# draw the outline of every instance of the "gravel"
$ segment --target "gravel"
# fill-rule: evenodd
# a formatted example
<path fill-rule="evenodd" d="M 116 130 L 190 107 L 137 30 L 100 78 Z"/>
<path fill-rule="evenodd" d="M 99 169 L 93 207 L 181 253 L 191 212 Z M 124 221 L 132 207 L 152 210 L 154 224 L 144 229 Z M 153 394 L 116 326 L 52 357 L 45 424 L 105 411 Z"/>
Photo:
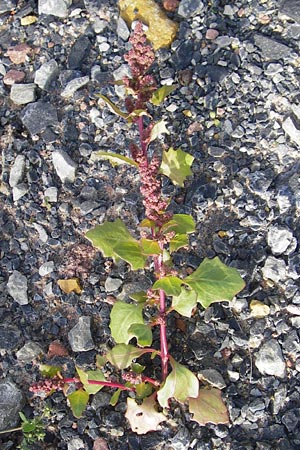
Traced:
<path fill-rule="evenodd" d="M 196 233 L 191 236 L 191 250 L 174 254 L 175 265 L 195 269 L 204 258 L 218 256 L 226 263 L 238 269 L 247 285 L 232 303 L 214 304 L 204 312 L 200 308 L 184 327 L 173 313 L 169 315 L 168 334 L 171 355 L 194 371 L 205 385 L 219 386 L 230 413 L 231 425 L 199 427 L 188 415 L 184 406 L 176 405 L 159 432 L 138 436 L 133 433 L 124 417 L 126 396 L 122 393 L 115 409 L 109 405 L 111 391 L 105 388 L 93 397 L 82 419 L 74 418 L 61 391 L 46 399 L 53 413 L 45 441 L 36 445 L 36 450 L 73 449 L 97 450 L 96 443 L 112 450 L 227 450 L 296 450 L 300 448 L 300 415 L 299 384 L 300 362 L 300 259 L 299 244 L 300 178 L 299 149 L 300 135 L 299 40 L 300 33 L 299 0 L 215 2 L 181 0 L 174 14 L 168 13 L 180 26 L 171 47 L 157 50 L 153 74 L 165 84 L 177 83 L 178 87 L 153 114 L 156 120 L 163 118 L 170 132 L 161 138 L 163 147 L 181 148 L 194 156 L 193 175 L 181 189 L 164 180 L 164 192 L 172 197 L 171 206 L 174 212 L 192 214 L 197 224 Z M 75 366 L 85 369 L 95 368 L 95 355 L 112 347 L 109 325 L 109 313 L 116 296 L 128 302 L 129 294 L 152 286 L 148 274 L 129 272 L 127 264 L 112 265 L 91 247 L 83 234 L 97 224 L 120 217 L 133 231 L 143 217 L 135 169 L 124 165 L 112 167 L 107 161 L 100 161 L 94 156 L 98 149 L 129 155 L 129 141 L 136 138 L 135 129 L 111 112 L 97 94 L 106 95 L 124 109 L 125 87 L 113 83 L 130 73 L 122 55 L 128 50 L 130 28 L 119 15 L 116 0 L 30 0 L 26 1 L 0 0 L 0 146 L 1 150 L 0 217 L 0 307 L 1 391 L 10 398 L 0 401 L 0 428 L 18 425 L 20 409 L 31 417 L 41 414 L 45 400 L 31 397 L 29 385 L 40 378 L 39 363 L 61 366 L 69 377 L 76 375 Z M 81 294 L 62 292 L 56 280 L 77 277 L 83 290 Z M 0 447 L 9 450 L 17 448 L 21 434 L 0 435 Z M 66 349 L 62 356 L 48 354 L 49 345 L 59 340 Z"/>

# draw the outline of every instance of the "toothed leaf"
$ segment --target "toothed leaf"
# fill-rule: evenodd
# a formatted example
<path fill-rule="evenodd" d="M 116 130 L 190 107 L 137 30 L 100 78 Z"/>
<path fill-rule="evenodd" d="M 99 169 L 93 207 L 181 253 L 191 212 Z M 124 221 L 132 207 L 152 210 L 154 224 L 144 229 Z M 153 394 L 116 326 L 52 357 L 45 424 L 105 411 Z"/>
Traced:
<path fill-rule="evenodd" d="M 174 150 L 172 147 L 168 150 L 163 152 L 162 163 L 161 162 L 160 172 L 170 178 L 174 185 L 178 185 L 182 187 L 184 186 L 184 182 L 188 176 L 192 175 L 191 166 L 195 157 L 185 152 L 180 149 Z"/>

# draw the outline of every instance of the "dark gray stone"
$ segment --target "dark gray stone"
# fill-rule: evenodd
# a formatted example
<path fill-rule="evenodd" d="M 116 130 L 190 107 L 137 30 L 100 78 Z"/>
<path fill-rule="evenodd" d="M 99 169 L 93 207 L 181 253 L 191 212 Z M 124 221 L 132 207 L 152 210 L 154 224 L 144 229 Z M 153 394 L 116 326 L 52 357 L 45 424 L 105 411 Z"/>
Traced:
<path fill-rule="evenodd" d="M 68 67 L 71 69 L 81 69 L 83 64 L 88 56 L 90 51 L 91 45 L 91 43 L 89 39 L 85 36 L 80 36 L 73 45 L 70 52 L 68 59 Z"/>
<path fill-rule="evenodd" d="M 194 44 L 193 40 L 187 40 L 182 42 L 177 48 L 173 59 L 177 70 L 182 70 L 188 67 L 193 57 L 194 49 Z"/>
<path fill-rule="evenodd" d="M 39 69 L 36 71 L 34 79 L 35 84 L 36 84 L 42 89 L 47 90 L 49 87 L 51 83 L 57 76 L 59 71 L 57 62 L 53 59 L 52 59 L 41 65 Z"/>
<path fill-rule="evenodd" d="M 18 413 L 20 412 L 24 404 L 24 401 L 22 393 L 15 384 L 9 381 L 5 381 L 0 383 L 0 432 L 5 430 L 16 426 L 20 421 Z"/>
<path fill-rule="evenodd" d="M 0 0 L 0 14 L 2 14 L 6 12 L 8 12 L 12 10 L 16 7 L 17 1 L 15 0 Z"/>
<path fill-rule="evenodd" d="M 296 22 L 300 22 L 300 0 L 285 0 L 281 5 L 281 6 L 279 11 L 283 14 L 288 16 L 295 20 Z"/>
<path fill-rule="evenodd" d="M 0 349 L 8 351 L 8 350 L 12 350 L 19 346 L 20 344 L 21 339 L 21 335 L 20 331 L 16 328 L 5 325 L 0 325 Z"/>
<path fill-rule="evenodd" d="M 213 82 L 222 83 L 229 74 L 229 70 L 225 67 L 217 65 L 207 65 L 206 68 L 206 74 Z"/>
<path fill-rule="evenodd" d="M 23 109 L 20 115 L 23 124 L 28 130 L 31 135 L 35 135 L 40 133 L 50 126 L 54 127 L 58 125 L 58 120 L 56 108 L 50 104 L 42 101 L 40 101 L 30 104 Z"/>
<path fill-rule="evenodd" d="M 20 305 L 24 305 L 28 304 L 27 285 L 27 277 L 22 274 L 19 271 L 15 270 L 10 276 L 7 284 L 7 288 L 8 292 L 13 299 Z"/>
<path fill-rule="evenodd" d="M 260 49 L 263 59 L 268 60 L 273 60 L 277 61 L 284 58 L 288 57 L 291 53 L 292 49 L 286 45 L 279 42 L 274 39 L 268 37 L 260 34 L 255 34 L 254 39 L 255 45 Z"/>

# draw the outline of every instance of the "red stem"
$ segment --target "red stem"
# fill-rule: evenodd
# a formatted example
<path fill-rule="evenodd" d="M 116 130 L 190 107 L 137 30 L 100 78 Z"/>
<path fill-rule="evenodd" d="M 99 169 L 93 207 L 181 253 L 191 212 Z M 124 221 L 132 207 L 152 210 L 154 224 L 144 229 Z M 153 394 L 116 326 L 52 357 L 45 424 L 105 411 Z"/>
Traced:
<path fill-rule="evenodd" d="M 94 385 L 99 385 L 108 386 L 113 388 L 117 388 L 123 390 L 135 391 L 135 389 L 116 382 L 103 381 L 89 380 L 88 379 L 88 383 Z M 66 383 L 81 383 L 80 379 L 76 378 L 65 378 L 64 381 Z"/>

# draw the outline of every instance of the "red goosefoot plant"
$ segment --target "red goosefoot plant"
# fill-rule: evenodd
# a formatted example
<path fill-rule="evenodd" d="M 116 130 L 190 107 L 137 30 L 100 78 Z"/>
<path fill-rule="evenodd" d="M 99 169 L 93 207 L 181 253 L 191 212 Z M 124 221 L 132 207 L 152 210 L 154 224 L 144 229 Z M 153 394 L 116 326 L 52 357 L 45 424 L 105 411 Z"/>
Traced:
<path fill-rule="evenodd" d="M 184 186 L 185 179 L 190 175 L 194 157 L 180 149 L 170 148 L 159 154 L 156 149 L 150 157 L 149 145 L 164 133 L 168 133 L 165 122 L 161 120 L 155 123 L 149 113 L 147 104 L 159 105 L 177 86 L 163 86 L 158 88 L 155 79 L 148 72 L 155 59 L 154 50 L 147 44 L 142 24 L 138 22 L 130 38 L 131 50 L 124 56 L 131 69 L 132 78 L 122 79 L 127 95 L 125 100 L 126 112 L 121 110 L 105 96 L 100 95 L 110 109 L 138 129 L 139 143 L 130 142 L 130 157 L 108 152 L 97 152 L 100 158 L 109 160 L 112 164 L 125 163 L 137 169 L 140 179 L 140 190 L 145 211 L 145 217 L 139 225 L 140 239 L 134 238 L 122 220 L 106 221 L 87 232 L 86 236 L 103 255 L 112 259 L 116 264 L 122 260 L 129 264 L 133 271 L 147 270 L 155 280 L 148 292 L 141 291 L 130 294 L 130 300 L 124 301 L 117 299 L 113 305 L 110 315 L 110 330 L 116 345 L 104 355 L 98 356 L 96 360 L 97 369 L 85 371 L 78 367 L 76 378 L 64 378 L 59 367 L 42 366 L 42 372 L 46 379 L 31 387 L 31 391 L 49 393 L 59 389 L 65 391 L 74 417 L 81 417 L 87 405 L 90 394 L 94 394 L 104 387 L 115 389 L 109 404 L 116 405 L 121 391 L 128 391 L 126 416 L 133 431 L 140 434 L 159 429 L 159 423 L 166 421 L 170 400 L 187 405 L 192 419 L 202 425 L 209 423 L 229 423 L 228 413 L 219 389 L 199 385 L 198 377 L 170 354 L 167 338 L 167 318 L 174 311 L 187 318 L 191 317 L 198 303 L 205 308 L 218 301 L 230 301 L 245 285 L 236 268 L 227 267 L 218 257 L 211 259 L 205 258 L 196 270 L 188 276 L 179 273 L 172 264 L 172 254 L 182 248 L 189 248 L 188 234 L 195 232 L 195 223 L 192 217 L 186 214 L 174 214 L 168 210 L 169 200 L 162 194 L 162 177 L 167 176 L 174 185 Z M 148 359 L 161 358 L 161 379 L 148 377 L 143 373 L 146 367 L 135 361 L 148 353 Z M 106 378 L 104 366 L 110 363 L 119 373 L 118 377 Z M 152 347 L 152 331 L 153 327 L 159 327 L 159 349 Z M 74 391 L 68 395 L 67 389 L 71 383 Z M 146 321 L 144 311 L 152 318 Z"/>

